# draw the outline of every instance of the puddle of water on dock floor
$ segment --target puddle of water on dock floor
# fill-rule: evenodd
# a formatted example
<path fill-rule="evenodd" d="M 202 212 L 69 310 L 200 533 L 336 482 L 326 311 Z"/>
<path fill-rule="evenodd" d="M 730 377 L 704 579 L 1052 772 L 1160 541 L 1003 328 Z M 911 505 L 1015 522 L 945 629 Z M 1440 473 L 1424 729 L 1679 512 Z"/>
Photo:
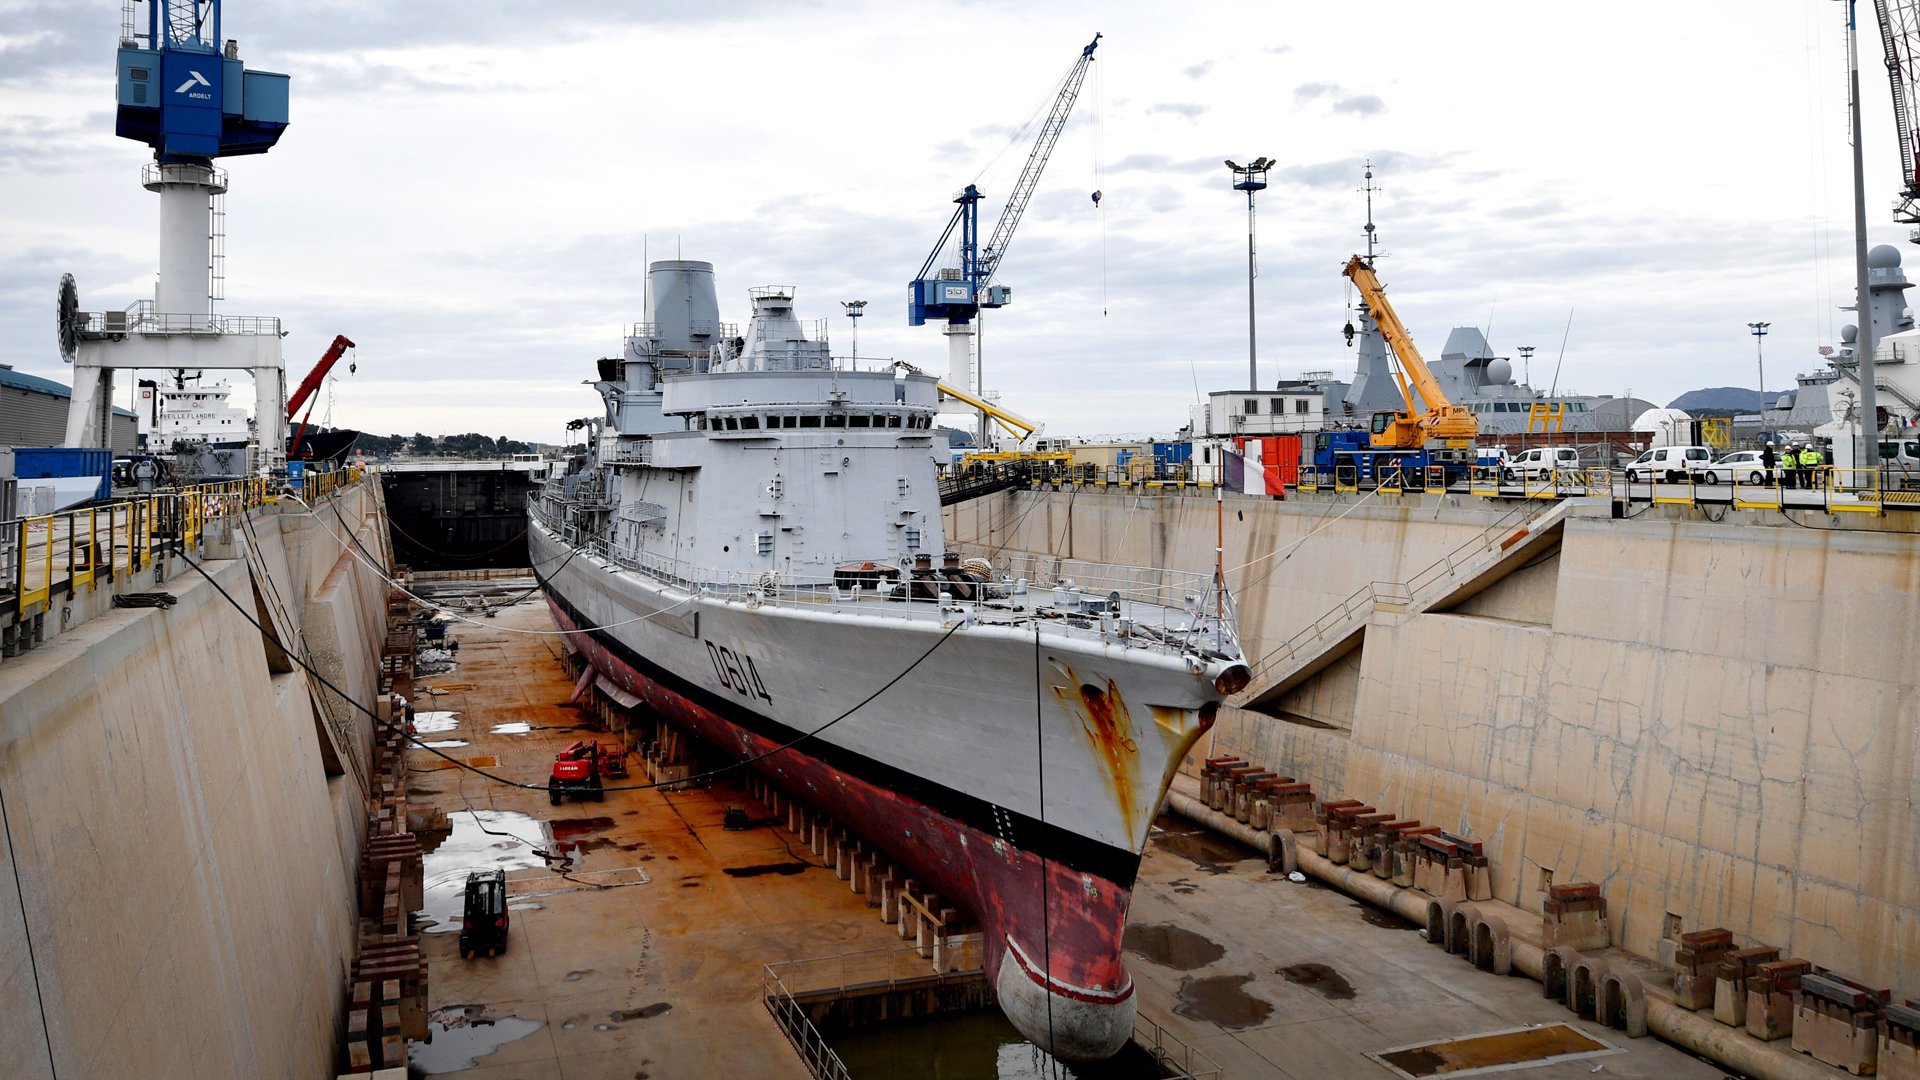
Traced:
<path fill-rule="evenodd" d="M 1026 1039 L 996 1010 L 981 1012 L 886 1024 L 831 1037 L 828 1041 L 841 1058 L 853 1080 L 879 1080 L 896 1077 L 938 1077 L 943 1080 L 1131 1080 L 1159 1076 L 1147 1054 L 1131 1044 L 1109 1062 L 1059 1063 Z"/>
<path fill-rule="evenodd" d="M 1317 963 L 1301 963 L 1280 968 L 1276 971 L 1291 982 L 1314 991 L 1331 1000 L 1350 1000 L 1356 996 L 1356 992 L 1346 978 L 1328 965 Z"/>
<path fill-rule="evenodd" d="M 605 816 L 580 817 L 552 819 L 546 822 L 553 840 L 560 841 L 573 840 L 588 834 L 613 828 L 615 823 L 612 817 Z"/>
<path fill-rule="evenodd" d="M 530 733 L 532 725 L 528 722 L 508 722 L 494 725 L 490 730 L 492 734 L 511 735 L 525 735 Z"/>
<path fill-rule="evenodd" d="M 1221 959 L 1225 952 L 1223 947 L 1198 933 L 1168 924 L 1147 924 L 1126 927 L 1123 938 L 1123 948 L 1157 964 L 1179 970 L 1192 970 Z"/>
<path fill-rule="evenodd" d="M 1196 825 L 1192 825 L 1163 813 L 1155 820 L 1151 835 L 1152 842 L 1169 852 L 1184 858 L 1210 874 L 1225 874 L 1232 872 L 1233 864 L 1262 858 L 1257 853 L 1232 841 L 1220 837 Z"/>
<path fill-rule="evenodd" d="M 461 747 L 469 745 L 465 740 L 450 739 L 437 741 L 424 741 L 418 744 L 423 747 L 433 749 L 444 749 Z"/>
<path fill-rule="evenodd" d="M 448 813 L 451 830 L 441 842 L 423 856 L 424 894 L 422 929 L 427 932 L 457 931 L 464 901 L 465 884 L 469 871 L 534 867 L 546 865 L 534 848 L 550 849 L 553 842 L 544 822 L 516 812 L 490 810 L 462 811 Z"/>
<path fill-rule="evenodd" d="M 1243 989 L 1254 977 L 1249 974 L 1184 979 L 1179 987 L 1176 1013 L 1187 1018 L 1208 1021 L 1226 1029 L 1242 1029 L 1257 1026 L 1270 1018 L 1274 1010 L 1273 1004 L 1251 996 Z"/>
<path fill-rule="evenodd" d="M 1395 930 L 1412 931 L 1425 929 L 1416 923 L 1397 914 L 1360 901 L 1355 901 L 1354 905 L 1358 909 L 1362 921 L 1372 926 Z"/>
<path fill-rule="evenodd" d="M 429 1042 L 408 1042 L 408 1072 L 429 1075 L 456 1072 L 475 1068 L 478 1061 L 509 1043 L 525 1037 L 544 1027 L 544 1022 L 512 1016 L 490 1017 L 485 1015 L 485 1005 L 465 1005 L 435 1009 L 429 1018 Z"/>
<path fill-rule="evenodd" d="M 725 875 L 738 878 L 752 878 L 770 874 L 788 876 L 799 874 L 808 869 L 810 864 L 799 862 L 783 862 L 739 867 L 728 867 L 721 870 Z"/>
<path fill-rule="evenodd" d="M 413 723 L 413 729 L 416 734 L 435 734 L 451 731 L 459 726 L 458 711 L 416 711 Z"/>

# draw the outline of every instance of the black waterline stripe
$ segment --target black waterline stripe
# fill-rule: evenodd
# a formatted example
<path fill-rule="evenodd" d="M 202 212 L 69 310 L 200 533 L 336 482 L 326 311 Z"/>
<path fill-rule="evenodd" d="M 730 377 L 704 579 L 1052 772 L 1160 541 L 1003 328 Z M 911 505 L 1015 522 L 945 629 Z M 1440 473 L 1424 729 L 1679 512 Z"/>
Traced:
<path fill-rule="evenodd" d="M 814 740 L 806 754 L 857 779 L 918 801 L 987 835 L 995 835 L 994 810 L 1012 822 L 1018 848 L 1130 890 L 1137 874 L 1141 856 L 987 801 L 869 757 L 822 738 Z M 617 658 L 674 693 L 756 735 L 779 744 L 805 735 L 805 729 L 792 727 L 759 714 L 682 677 L 645 658 L 605 630 L 595 628 L 586 633 Z M 593 623 L 564 597 L 550 580 L 544 591 L 577 627 L 593 627 Z"/>

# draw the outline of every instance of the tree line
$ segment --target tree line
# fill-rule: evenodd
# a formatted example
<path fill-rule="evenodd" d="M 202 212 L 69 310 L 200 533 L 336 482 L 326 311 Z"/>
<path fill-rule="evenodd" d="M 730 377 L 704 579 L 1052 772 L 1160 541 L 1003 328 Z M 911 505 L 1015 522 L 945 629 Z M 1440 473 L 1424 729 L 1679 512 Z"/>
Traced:
<path fill-rule="evenodd" d="M 362 434 L 355 444 L 355 449 L 370 457 L 406 454 L 419 457 L 432 456 L 471 458 L 497 458 L 519 453 L 536 453 L 537 446 L 504 436 L 494 437 L 473 433 L 444 436 L 439 438 L 421 432 L 410 436 L 396 433 L 388 436 Z"/>

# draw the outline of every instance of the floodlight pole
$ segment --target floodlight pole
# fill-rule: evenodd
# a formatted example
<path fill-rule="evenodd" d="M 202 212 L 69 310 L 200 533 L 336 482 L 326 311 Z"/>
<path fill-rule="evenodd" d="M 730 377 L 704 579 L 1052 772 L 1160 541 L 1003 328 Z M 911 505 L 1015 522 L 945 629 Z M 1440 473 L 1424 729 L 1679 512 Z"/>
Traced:
<path fill-rule="evenodd" d="M 858 319 L 864 315 L 864 308 L 868 302 L 864 300 L 842 301 L 843 307 L 852 325 L 852 355 L 850 363 L 857 371 L 857 333 Z"/>
<path fill-rule="evenodd" d="M 1254 193 L 1267 187 L 1267 172 L 1274 162 L 1262 155 L 1247 166 L 1241 166 L 1230 160 L 1225 161 L 1234 176 L 1233 189 L 1246 192 L 1248 212 L 1248 295 L 1249 317 L 1249 390 L 1258 390 L 1255 291 L 1256 263 Z"/>
<path fill-rule="evenodd" d="M 1760 411 L 1763 433 L 1763 443 L 1772 441 L 1764 436 L 1771 430 L 1767 415 L 1767 406 L 1764 375 L 1763 339 L 1771 324 L 1765 321 L 1756 321 L 1747 324 L 1756 340 L 1756 353 L 1760 392 L 1761 396 Z"/>

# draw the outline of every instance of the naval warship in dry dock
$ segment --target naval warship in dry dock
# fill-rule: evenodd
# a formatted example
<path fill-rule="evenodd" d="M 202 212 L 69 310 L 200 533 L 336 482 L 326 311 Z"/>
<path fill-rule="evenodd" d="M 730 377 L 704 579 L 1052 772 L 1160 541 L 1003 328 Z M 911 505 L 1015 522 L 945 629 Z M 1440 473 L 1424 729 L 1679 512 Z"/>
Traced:
<path fill-rule="evenodd" d="M 847 825 L 981 925 L 985 968 L 1005 1015 L 1035 1043 L 1066 1059 L 1106 1058 L 1129 1039 L 1137 1004 L 1120 949 L 1131 889 L 1153 818 L 1180 761 L 1247 677 L 1228 604 L 1205 575 L 1067 564 L 997 566 L 946 552 L 935 463 L 937 380 L 901 364 L 860 371 L 832 359 L 822 329 L 805 333 L 788 287 L 753 288 L 747 331 L 719 323 L 711 264 L 676 260 L 650 264 L 645 316 L 618 357 L 600 360 L 597 384 L 607 410 L 584 470 L 548 482 L 532 501 L 529 552 L 556 622 L 593 666 L 667 719 L 705 739 L 719 761 L 748 759 L 776 784 Z"/>

